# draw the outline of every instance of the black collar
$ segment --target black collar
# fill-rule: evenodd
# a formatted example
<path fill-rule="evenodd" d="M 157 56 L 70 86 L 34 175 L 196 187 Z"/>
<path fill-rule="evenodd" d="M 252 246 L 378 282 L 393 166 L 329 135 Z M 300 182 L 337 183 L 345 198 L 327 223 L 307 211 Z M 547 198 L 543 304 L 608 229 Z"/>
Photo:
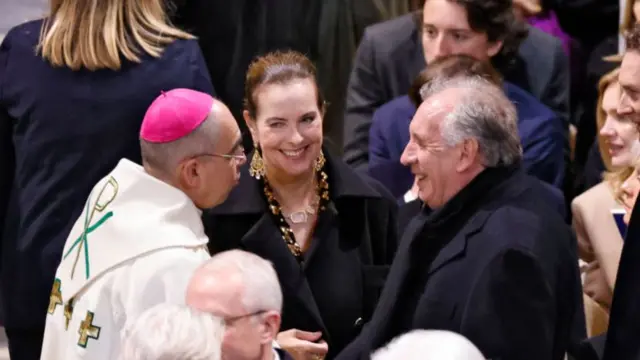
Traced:
<path fill-rule="evenodd" d="M 422 210 L 428 213 L 427 220 L 431 228 L 437 228 L 441 226 L 445 226 L 449 224 L 449 220 L 464 212 L 474 212 L 476 207 L 483 203 L 486 196 L 490 196 L 492 190 L 498 187 L 500 183 L 509 178 L 520 169 L 520 163 L 506 167 L 487 168 L 478 175 L 466 186 L 445 204 L 440 208 L 432 210 L 425 208 Z"/>
<path fill-rule="evenodd" d="M 365 178 L 347 165 L 341 160 L 333 156 L 324 148 L 326 160 L 325 168 L 328 176 L 330 197 L 333 202 L 340 203 L 346 200 L 357 198 L 382 198 L 381 194 L 373 188 Z M 253 152 L 247 156 L 248 162 L 240 168 L 241 175 L 239 183 L 231 192 L 227 200 L 222 204 L 215 208 L 208 210 L 213 214 L 252 214 L 265 212 L 269 209 L 258 181 L 249 175 L 248 169 Z"/>

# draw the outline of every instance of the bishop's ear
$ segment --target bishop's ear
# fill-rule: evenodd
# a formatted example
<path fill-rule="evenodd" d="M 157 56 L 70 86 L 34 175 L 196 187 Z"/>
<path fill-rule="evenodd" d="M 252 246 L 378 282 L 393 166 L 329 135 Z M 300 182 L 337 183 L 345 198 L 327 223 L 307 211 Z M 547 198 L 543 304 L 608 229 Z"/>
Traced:
<path fill-rule="evenodd" d="M 201 181 L 200 167 L 196 159 L 189 159 L 184 161 L 179 165 L 178 170 L 178 177 L 181 188 L 185 189 L 193 189 L 198 187 Z"/>

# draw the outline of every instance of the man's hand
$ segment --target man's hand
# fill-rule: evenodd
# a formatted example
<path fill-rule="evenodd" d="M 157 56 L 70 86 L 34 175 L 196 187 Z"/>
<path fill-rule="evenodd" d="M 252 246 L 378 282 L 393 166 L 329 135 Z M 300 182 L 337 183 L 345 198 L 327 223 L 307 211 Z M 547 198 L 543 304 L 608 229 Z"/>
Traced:
<path fill-rule="evenodd" d="M 328 351 L 328 345 L 324 340 L 319 341 L 322 336 L 322 332 L 309 332 L 296 329 L 293 329 L 278 333 L 276 341 L 282 349 L 286 351 L 296 360 L 315 360 L 324 359 Z"/>

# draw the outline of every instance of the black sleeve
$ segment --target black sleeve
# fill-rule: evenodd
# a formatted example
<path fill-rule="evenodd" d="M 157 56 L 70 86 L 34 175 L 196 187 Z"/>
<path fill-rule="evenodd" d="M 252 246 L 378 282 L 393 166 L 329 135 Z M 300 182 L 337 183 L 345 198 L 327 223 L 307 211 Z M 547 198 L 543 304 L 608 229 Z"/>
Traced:
<path fill-rule="evenodd" d="M 357 51 L 347 89 L 347 93 L 344 122 L 344 159 L 347 164 L 358 169 L 366 169 L 368 164 L 369 132 L 374 111 L 385 102 L 378 76 L 375 69 L 375 62 L 374 45 L 370 33 L 366 32 Z"/>
<path fill-rule="evenodd" d="M 9 114 L 4 99 L 3 88 L 6 86 L 5 81 L 7 72 L 9 53 L 9 39 L 7 38 L 0 46 L 0 239 L 4 232 L 4 228 L 7 215 L 7 211 L 15 172 L 15 154 L 12 139 L 14 121 Z M 3 246 L 0 246 L 0 260 L 2 257 L 1 250 Z"/>
<path fill-rule="evenodd" d="M 616 34 L 619 26 L 619 0 L 548 0 L 546 4 L 548 8 L 554 11 L 563 30 L 575 39 L 588 46 L 593 46 L 601 41 L 608 36 Z"/>
<path fill-rule="evenodd" d="M 554 296 L 550 286 L 537 259 L 525 250 L 507 249 L 499 253 L 484 270 L 470 295 L 463 319 L 462 334 L 472 340 L 477 347 L 481 349 L 487 358 L 528 360 L 553 359 L 554 338 L 556 317 Z"/>
<path fill-rule="evenodd" d="M 553 68 L 549 84 L 545 92 L 542 96 L 541 101 L 551 107 L 561 118 L 563 122 L 563 135 L 565 138 L 565 150 L 568 154 L 568 132 L 570 120 L 570 77 L 571 71 L 570 69 L 569 58 L 564 51 L 560 42 L 556 41 L 553 50 Z"/>

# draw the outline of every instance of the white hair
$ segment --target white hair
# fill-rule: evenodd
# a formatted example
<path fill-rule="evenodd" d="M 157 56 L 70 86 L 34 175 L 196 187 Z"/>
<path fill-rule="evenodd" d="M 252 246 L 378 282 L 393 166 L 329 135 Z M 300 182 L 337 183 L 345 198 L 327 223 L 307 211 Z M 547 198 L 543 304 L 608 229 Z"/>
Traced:
<path fill-rule="evenodd" d="M 215 255 L 204 264 L 201 268 L 209 274 L 214 273 L 222 273 L 226 276 L 229 271 L 237 271 L 240 275 L 242 279 L 243 288 L 241 301 L 244 306 L 246 311 L 250 313 L 260 311 L 265 311 L 274 310 L 280 313 L 282 309 L 283 297 L 277 275 L 272 263 L 254 254 L 240 250 L 229 250 Z"/>
<path fill-rule="evenodd" d="M 212 315 L 195 310 L 183 305 L 164 303 L 148 309 L 132 322 L 127 324 L 121 335 L 122 344 L 120 360 L 221 360 L 221 346 L 224 329 L 223 320 Z"/>
<path fill-rule="evenodd" d="M 508 166 L 522 160 L 522 148 L 518 130 L 518 121 L 517 112 L 514 105 L 506 96 L 501 88 L 480 76 L 459 76 L 451 78 L 436 78 L 420 90 L 424 100 L 446 90 L 455 89 L 459 91 L 459 96 L 451 112 L 446 115 L 441 126 L 441 132 L 444 142 L 449 146 L 453 146 L 466 139 L 472 138 L 478 140 L 479 150 L 484 160 L 484 165 L 488 167 Z"/>
<path fill-rule="evenodd" d="M 437 330 L 415 330 L 395 338 L 386 346 L 378 350 L 372 354 L 371 360 L 485 360 L 485 358 L 472 342 L 460 335 L 453 332 Z"/>
<path fill-rule="evenodd" d="M 208 117 L 195 129 L 187 135 L 174 141 L 166 143 L 155 143 L 140 139 L 140 144 L 143 164 L 154 169 L 164 173 L 172 171 L 180 162 L 188 158 L 213 152 L 215 141 L 216 143 L 219 130 L 219 125 L 211 112 Z"/>

